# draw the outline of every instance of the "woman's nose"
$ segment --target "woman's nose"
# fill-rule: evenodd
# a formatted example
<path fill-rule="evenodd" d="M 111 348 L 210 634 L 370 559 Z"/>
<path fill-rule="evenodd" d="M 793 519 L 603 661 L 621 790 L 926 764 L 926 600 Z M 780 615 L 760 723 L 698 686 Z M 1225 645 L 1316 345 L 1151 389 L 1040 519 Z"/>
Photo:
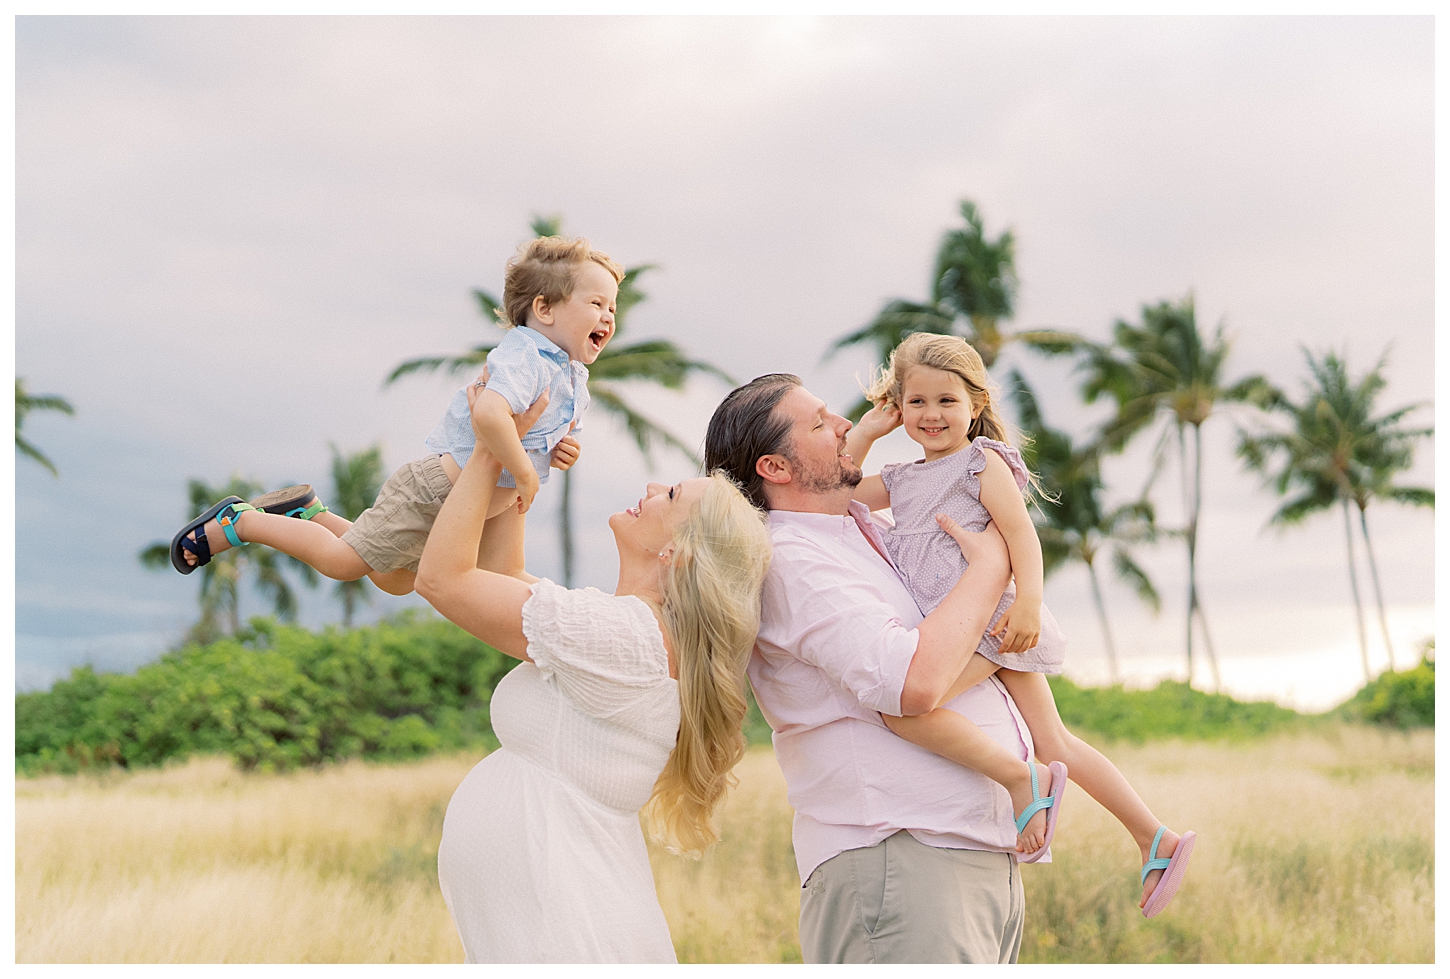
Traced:
<path fill-rule="evenodd" d="M 647 490 L 646 494 L 647 498 L 652 497 L 665 491 L 665 487 L 661 484 L 652 482 L 647 484 Z"/>

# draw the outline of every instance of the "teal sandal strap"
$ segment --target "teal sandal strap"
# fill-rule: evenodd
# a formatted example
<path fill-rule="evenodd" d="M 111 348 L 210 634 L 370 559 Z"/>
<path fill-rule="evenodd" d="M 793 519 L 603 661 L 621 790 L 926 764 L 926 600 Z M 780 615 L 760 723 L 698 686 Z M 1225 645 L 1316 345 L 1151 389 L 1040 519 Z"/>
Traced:
<path fill-rule="evenodd" d="M 1024 808 L 1022 813 L 1015 821 L 1018 833 L 1023 832 L 1028 821 L 1038 812 L 1053 806 L 1056 800 L 1050 796 L 1044 797 L 1040 794 L 1038 777 L 1035 764 L 1029 762 L 1030 775 L 1034 801 Z"/>
<path fill-rule="evenodd" d="M 1154 870 L 1166 870 L 1172 861 L 1168 858 L 1157 858 L 1157 849 L 1166 830 L 1166 826 L 1160 826 L 1154 838 L 1150 849 L 1149 860 L 1143 865 L 1140 875 L 1140 883 L 1144 883 L 1148 874 Z"/>
<path fill-rule="evenodd" d="M 234 529 L 234 525 L 241 512 L 258 510 L 257 508 L 245 503 L 234 503 L 228 505 L 218 512 L 215 518 L 232 546 L 242 546 L 246 543 L 239 538 Z"/>

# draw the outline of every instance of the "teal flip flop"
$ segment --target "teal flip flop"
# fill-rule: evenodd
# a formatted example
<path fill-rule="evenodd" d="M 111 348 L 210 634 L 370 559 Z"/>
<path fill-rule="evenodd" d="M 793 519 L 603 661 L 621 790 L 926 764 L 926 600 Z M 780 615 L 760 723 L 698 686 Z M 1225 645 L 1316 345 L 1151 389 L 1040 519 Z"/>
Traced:
<path fill-rule="evenodd" d="M 1171 859 L 1157 857 L 1157 850 L 1167 826 L 1160 826 L 1152 842 L 1148 861 L 1143 865 L 1140 875 L 1140 884 L 1145 883 L 1148 874 L 1154 870 L 1164 870 L 1163 874 L 1142 910 L 1144 918 L 1152 918 L 1162 911 L 1174 897 L 1186 872 L 1186 868 L 1196 840 L 1196 832 L 1188 831 L 1182 835 Z"/>
<path fill-rule="evenodd" d="M 1036 763 L 1029 763 L 1034 799 L 1016 819 L 1017 832 L 1021 833 L 1030 819 L 1040 810 L 1047 809 L 1047 829 L 1043 846 L 1029 855 L 1017 854 L 1018 863 L 1036 863 L 1047 854 L 1054 835 L 1060 808 L 1060 803 L 1068 778 L 1067 767 L 1063 763 L 1055 761 L 1048 766 L 1052 777 L 1049 796 L 1040 796 Z"/>

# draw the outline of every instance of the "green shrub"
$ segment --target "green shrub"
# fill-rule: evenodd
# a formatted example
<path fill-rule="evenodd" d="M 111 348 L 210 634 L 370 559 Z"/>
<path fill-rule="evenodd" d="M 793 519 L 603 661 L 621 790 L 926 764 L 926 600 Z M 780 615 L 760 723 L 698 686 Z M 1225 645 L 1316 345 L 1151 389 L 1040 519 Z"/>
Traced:
<path fill-rule="evenodd" d="M 439 618 L 407 612 L 376 625 L 352 630 L 329 628 L 318 634 L 256 618 L 242 635 L 202 645 L 189 644 L 128 675 L 99 674 L 83 666 L 45 692 L 16 697 L 16 759 L 19 772 L 72 771 L 102 765 L 151 765 L 196 753 L 228 753 L 245 769 L 279 770 L 350 757 L 405 760 L 438 750 L 494 744 L 487 708 L 493 687 L 516 662 Z"/>
<path fill-rule="evenodd" d="M 1435 723 L 1435 679 L 1432 643 L 1419 664 L 1413 669 L 1397 672 L 1385 672 L 1363 688 L 1339 710 L 1348 719 L 1406 729 L 1418 727 L 1433 727 Z"/>
<path fill-rule="evenodd" d="M 1184 682 L 1164 681 L 1148 691 L 1126 690 L 1120 686 L 1093 688 L 1080 687 L 1061 675 L 1048 677 L 1061 718 L 1069 729 L 1140 743 L 1148 739 L 1171 737 L 1187 739 L 1233 739 L 1259 736 L 1307 721 L 1305 716 L 1271 702 L 1243 702 L 1221 694 L 1210 694 L 1194 690 Z"/>

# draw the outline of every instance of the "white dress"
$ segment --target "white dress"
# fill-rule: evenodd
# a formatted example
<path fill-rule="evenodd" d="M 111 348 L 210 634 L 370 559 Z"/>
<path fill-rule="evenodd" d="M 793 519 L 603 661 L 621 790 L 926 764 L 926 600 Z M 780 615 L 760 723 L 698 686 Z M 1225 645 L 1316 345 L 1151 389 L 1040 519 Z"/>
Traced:
<path fill-rule="evenodd" d="M 667 654 L 656 618 L 643 600 L 608 595 L 595 589 L 569 590 L 542 579 L 522 608 L 523 628 L 532 662 L 521 663 L 499 683 L 490 702 L 493 727 L 501 746 L 472 769 L 453 795 L 446 812 L 438 859 L 440 887 L 471 963 L 676 962 L 673 946 L 656 894 L 638 816 L 675 744 L 680 718 L 677 684 L 669 675 Z"/>

